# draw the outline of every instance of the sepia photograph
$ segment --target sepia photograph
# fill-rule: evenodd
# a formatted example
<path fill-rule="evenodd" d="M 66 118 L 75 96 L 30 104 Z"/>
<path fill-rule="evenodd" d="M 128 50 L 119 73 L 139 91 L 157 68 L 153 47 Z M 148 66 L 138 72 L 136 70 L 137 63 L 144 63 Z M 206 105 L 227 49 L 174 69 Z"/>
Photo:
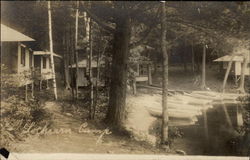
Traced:
<path fill-rule="evenodd" d="M 250 152 L 250 1 L 79 1 L 75 0 L 67 1 L 48 1 L 44 0 L 24 1 L 12 1 L 1 1 L 1 60 L 0 159 L 7 160 L 150 160 L 215 160 L 249 160 Z"/>

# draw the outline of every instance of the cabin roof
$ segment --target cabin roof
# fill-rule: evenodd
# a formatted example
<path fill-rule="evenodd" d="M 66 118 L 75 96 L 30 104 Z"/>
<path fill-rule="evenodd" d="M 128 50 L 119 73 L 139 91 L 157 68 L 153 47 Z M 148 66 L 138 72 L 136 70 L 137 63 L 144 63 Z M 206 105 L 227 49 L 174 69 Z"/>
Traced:
<path fill-rule="evenodd" d="M 39 55 L 43 56 L 50 55 L 50 52 L 46 51 L 34 51 L 33 54 L 35 55 Z M 53 56 L 61 58 L 63 57 L 55 53 L 53 53 Z"/>
<path fill-rule="evenodd" d="M 78 67 L 81 68 L 86 68 L 87 67 L 87 63 L 88 63 L 87 59 L 84 59 L 78 62 Z M 92 66 L 93 68 L 97 67 L 97 64 L 96 60 L 92 60 Z M 69 68 L 76 68 L 76 64 L 71 65 L 73 66 L 69 65 Z M 104 64 L 104 61 L 102 60 L 101 59 L 100 64 Z"/>
<path fill-rule="evenodd" d="M 30 38 L 31 37 L 25 35 L 20 32 L 13 29 L 3 24 L 1 24 L 1 41 L 4 42 L 15 42 L 30 41 L 35 41 L 34 39 Z"/>
<path fill-rule="evenodd" d="M 224 62 L 228 62 L 231 61 L 232 55 L 227 55 L 225 56 L 224 56 L 214 60 L 212 61 L 218 62 L 222 62 L 220 61 Z M 243 56 L 241 55 L 236 55 L 234 56 L 232 61 L 239 62 L 243 62 Z M 248 57 L 248 62 L 250 62 L 250 60 Z"/>

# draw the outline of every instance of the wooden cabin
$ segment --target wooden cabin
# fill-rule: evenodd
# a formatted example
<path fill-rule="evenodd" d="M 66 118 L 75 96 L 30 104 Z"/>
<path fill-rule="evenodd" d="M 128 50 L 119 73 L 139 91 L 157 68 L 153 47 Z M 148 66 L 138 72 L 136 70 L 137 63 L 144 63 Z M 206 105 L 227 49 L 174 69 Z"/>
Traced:
<path fill-rule="evenodd" d="M 224 56 L 214 60 L 214 62 L 222 62 L 223 68 L 222 66 L 223 70 L 226 70 L 229 62 L 230 62 L 231 58 L 232 60 L 233 62 L 231 70 L 230 75 L 234 75 L 237 83 L 238 79 L 239 76 L 240 78 L 242 65 L 243 63 L 243 59 L 244 59 L 243 55 L 235 55 L 232 59 L 232 55 L 228 55 Z M 247 68 L 245 70 L 245 75 L 250 75 L 250 53 L 248 56 L 248 61 L 247 59 L 248 63 Z"/>
<path fill-rule="evenodd" d="M 24 85 L 31 84 L 33 81 L 31 77 L 32 71 L 34 65 L 34 61 L 33 50 L 24 44 L 25 42 L 29 41 L 33 41 L 35 40 L 31 38 L 9 27 L 5 25 L 1 24 L 1 59 L 2 65 L 4 65 L 6 69 L 5 72 L 10 75 L 12 74 L 17 76 L 17 84 L 19 87 Z"/>
<path fill-rule="evenodd" d="M 88 82 L 87 77 L 89 71 L 88 70 L 88 61 L 86 58 L 78 62 L 78 72 L 79 72 L 77 80 L 78 82 L 78 86 L 81 87 L 88 86 Z M 92 60 L 92 75 L 93 76 L 92 78 L 94 87 L 96 85 L 97 69 L 97 62 L 94 60 Z M 73 65 L 69 65 L 69 69 L 71 70 L 71 74 L 73 70 L 76 70 L 76 64 L 71 64 Z M 104 61 L 101 61 L 100 64 L 100 71 L 101 73 L 104 65 Z M 100 80 L 99 79 L 99 83 L 98 81 L 99 86 L 104 86 L 104 81 Z"/>
<path fill-rule="evenodd" d="M 243 56 L 238 55 L 234 57 L 233 60 L 233 65 L 232 69 L 230 73 L 234 75 L 238 75 L 237 76 L 241 75 L 241 65 L 243 62 Z M 216 62 L 222 62 L 223 64 L 223 69 L 225 69 L 226 71 L 229 61 L 230 63 L 230 61 L 232 57 L 231 55 L 228 55 L 224 56 L 214 60 Z M 250 73 L 250 61 L 248 58 L 248 64 L 246 69 L 245 70 L 245 75 L 249 75 Z"/>
<path fill-rule="evenodd" d="M 50 52 L 44 51 L 35 51 L 33 52 L 34 56 L 34 62 L 35 74 L 36 78 L 40 81 L 40 89 L 42 84 L 42 81 L 46 80 L 48 83 L 48 80 L 53 79 L 51 63 L 50 54 Z M 62 58 L 63 57 L 55 53 L 53 53 L 53 56 L 58 58 Z"/>

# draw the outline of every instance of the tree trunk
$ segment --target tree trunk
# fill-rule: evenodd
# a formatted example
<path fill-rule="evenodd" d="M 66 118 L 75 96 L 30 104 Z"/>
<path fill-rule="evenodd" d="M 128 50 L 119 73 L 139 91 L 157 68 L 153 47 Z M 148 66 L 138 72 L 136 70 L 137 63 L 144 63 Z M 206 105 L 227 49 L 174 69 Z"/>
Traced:
<path fill-rule="evenodd" d="M 249 57 L 248 58 L 248 53 L 247 53 L 243 55 L 244 59 L 243 58 L 243 62 L 241 66 L 241 74 L 240 81 L 240 85 L 238 89 L 240 92 L 241 93 L 245 93 L 245 87 L 244 89 L 245 85 L 245 71 L 247 68 L 248 61 Z"/>
<path fill-rule="evenodd" d="M 188 70 L 187 65 L 187 44 L 185 39 L 184 41 L 184 47 L 185 49 L 182 53 L 182 58 L 184 70 L 184 73 L 187 73 Z"/>
<path fill-rule="evenodd" d="M 78 23 L 79 11 L 78 7 L 79 9 L 79 1 L 77 1 L 76 15 L 75 19 L 76 17 L 75 22 L 75 58 L 76 70 L 75 79 L 76 83 L 75 81 L 76 93 L 76 99 L 78 99 L 78 78 L 79 74 L 78 61 L 78 47 L 77 49 L 78 43 Z"/>
<path fill-rule="evenodd" d="M 201 89 L 206 89 L 206 46 L 204 43 L 203 49 L 202 64 L 202 74 L 201 85 Z"/>
<path fill-rule="evenodd" d="M 162 2 L 162 8 L 161 27 L 162 31 L 161 36 L 162 34 L 161 41 L 161 45 L 163 57 L 163 63 L 162 69 L 163 67 L 162 82 L 162 137 L 161 141 L 164 146 L 169 146 L 168 139 L 169 135 L 168 134 L 168 127 L 169 119 L 167 102 L 168 88 L 168 57 L 166 39 L 166 11 L 165 2 Z"/>
<path fill-rule="evenodd" d="M 92 64 L 92 57 L 93 45 L 92 26 L 92 21 L 90 18 L 89 27 L 89 71 L 90 87 L 90 111 L 89 109 L 90 118 L 93 119 L 95 113 L 94 113 L 92 109 L 93 109 L 93 101 L 94 97 L 92 96 L 94 96 L 93 91 L 93 82 L 92 67 L 93 69 Z"/>
<path fill-rule="evenodd" d="M 97 60 L 97 72 L 96 81 L 95 88 L 96 86 L 95 91 L 95 102 L 93 110 L 93 120 L 95 118 L 95 114 L 98 103 L 98 99 L 99 95 L 98 96 L 99 92 L 98 94 L 99 89 L 98 91 L 99 87 L 99 83 L 100 75 L 100 66 L 99 68 L 100 64 L 101 55 L 100 50 L 98 51 Z"/>
<path fill-rule="evenodd" d="M 75 43 L 74 42 L 75 37 L 73 36 L 75 36 L 74 33 L 74 29 L 73 25 L 70 24 L 70 28 L 69 43 L 69 49 L 70 57 L 69 57 L 71 69 L 70 72 L 70 76 L 71 80 L 70 82 L 72 97 L 74 101 L 75 97 L 75 93 L 76 83 L 75 85 L 76 80 L 75 80 L 76 78 L 75 77 L 76 75 L 74 67 L 73 69 L 72 67 L 74 63 L 75 56 L 74 47 Z"/>
<path fill-rule="evenodd" d="M 133 95 L 136 95 L 137 93 L 136 79 L 136 77 L 133 77 L 132 83 Z"/>
<path fill-rule="evenodd" d="M 105 43 L 104 46 L 102 53 L 101 52 L 100 48 L 98 51 L 97 60 L 97 72 L 96 83 L 95 98 L 95 102 L 93 110 L 93 119 L 95 118 L 95 114 L 98 103 L 99 93 L 99 88 L 100 82 L 99 84 L 100 78 L 100 65 L 102 58 L 103 54 L 104 55 L 107 45 L 107 43 Z"/>
<path fill-rule="evenodd" d="M 192 47 L 191 45 L 192 52 L 191 50 L 192 54 L 192 71 L 195 76 L 195 60 L 194 47 L 193 40 L 192 42 Z"/>
<path fill-rule="evenodd" d="M 31 97 L 34 98 L 34 80 L 31 84 Z"/>
<path fill-rule="evenodd" d="M 230 72 L 233 61 L 234 56 L 232 56 L 227 67 L 227 68 L 224 79 L 222 87 L 222 90 L 223 94 L 225 91 L 225 87 L 227 82 L 228 76 Z"/>
<path fill-rule="evenodd" d="M 53 45 L 52 30 L 51 14 L 50 0 L 49 2 L 48 0 L 48 18 L 49 32 L 49 36 L 50 56 L 51 62 L 50 60 L 51 64 L 50 63 L 51 67 L 52 73 L 53 84 L 54 96 L 55 100 L 57 100 L 57 91 L 56 80 L 55 73 L 54 58 L 53 53 L 54 53 L 53 49 Z"/>
<path fill-rule="evenodd" d="M 25 87 L 25 102 L 29 101 L 28 100 L 28 84 L 26 84 Z"/>
<path fill-rule="evenodd" d="M 157 72 L 157 67 L 158 63 L 156 62 L 154 62 L 154 73 L 152 74 L 156 74 Z"/>
<path fill-rule="evenodd" d="M 69 54 L 68 56 L 69 50 L 69 45 L 68 41 L 69 42 L 68 40 L 69 38 L 67 30 L 63 37 L 63 46 L 65 46 L 64 49 L 64 60 L 63 58 L 64 64 L 64 80 L 65 88 L 66 90 L 70 89 L 69 76 Z"/>
<path fill-rule="evenodd" d="M 148 85 L 152 85 L 152 80 L 151 69 L 151 65 L 149 64 L 147 65 L 148 71 Z"/>
<path fill-rule="evenodd" d="M 126 93 L 127 85 L 128 59 L 129 45 L 131 33 L 131 28 L 130 19 L 128 16 L 124 15 L 124 16 L 119 17 L 116 22 L 116 27 L 114 35 L 113 51 L 112 56 L 112 69 L 111 80 L 110 91 L 109 106 L 106 118 L 107 122 L 110 123 L 119 128 L 121 128 L 125 117 L 125 111 Z"/>

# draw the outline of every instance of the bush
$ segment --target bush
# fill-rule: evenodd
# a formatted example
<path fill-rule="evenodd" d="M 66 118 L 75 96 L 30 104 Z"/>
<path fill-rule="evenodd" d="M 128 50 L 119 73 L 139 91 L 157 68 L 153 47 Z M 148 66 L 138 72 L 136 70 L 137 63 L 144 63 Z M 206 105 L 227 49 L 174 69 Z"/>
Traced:
<path fill-rule="evenodd" d="M 8 147 L 12 142 L 20 141 L 30 133 L 24 133 L 25 125 L 35 122 L 36 123 L 35 127 L 39 127 L 39 126 L 43 125 L 50 120 L 50 114 L 46 112 L 46 111 L 42 106 L 38 99 L 32 99 L 27 102 L 24 101 L 23 96 L 23 92 L 19 86 L 18 88 L 17 82 L 22 75 L 17 78 L 10 74 L 5 73 L 3 68 L 1 78 L 2 78 L 1 83 L 1 118 L 0 116 L 1 121 L 0 125 L 1 129 L 1 137 L 0 146 Z M 25 75 L 23 79 L 24 81 L 27 77 Z"/>
<path fill-rule="evenodd" d="M 1 101 L 2 112 L 1 117 L 1 142 L 0 146 L 5 146 L 5 147 L 10 145 L 10 143 L 22 140 L 24 137 L 28 136 L 28 133 L 24 133 L 25 128 L 23 127 L 26 125 L 32 123 L 30 122 L 35 122 L 37 127 L 44 125 L 46 122 L 50 121 L 50 114 L 46 112 L 46 110 L 42 108 L 42 107 L 38 100 L 32 100 L 28 102 L 26 102 L 18 97 L 18 96 L 13 95 L 6 99 Z"/>

